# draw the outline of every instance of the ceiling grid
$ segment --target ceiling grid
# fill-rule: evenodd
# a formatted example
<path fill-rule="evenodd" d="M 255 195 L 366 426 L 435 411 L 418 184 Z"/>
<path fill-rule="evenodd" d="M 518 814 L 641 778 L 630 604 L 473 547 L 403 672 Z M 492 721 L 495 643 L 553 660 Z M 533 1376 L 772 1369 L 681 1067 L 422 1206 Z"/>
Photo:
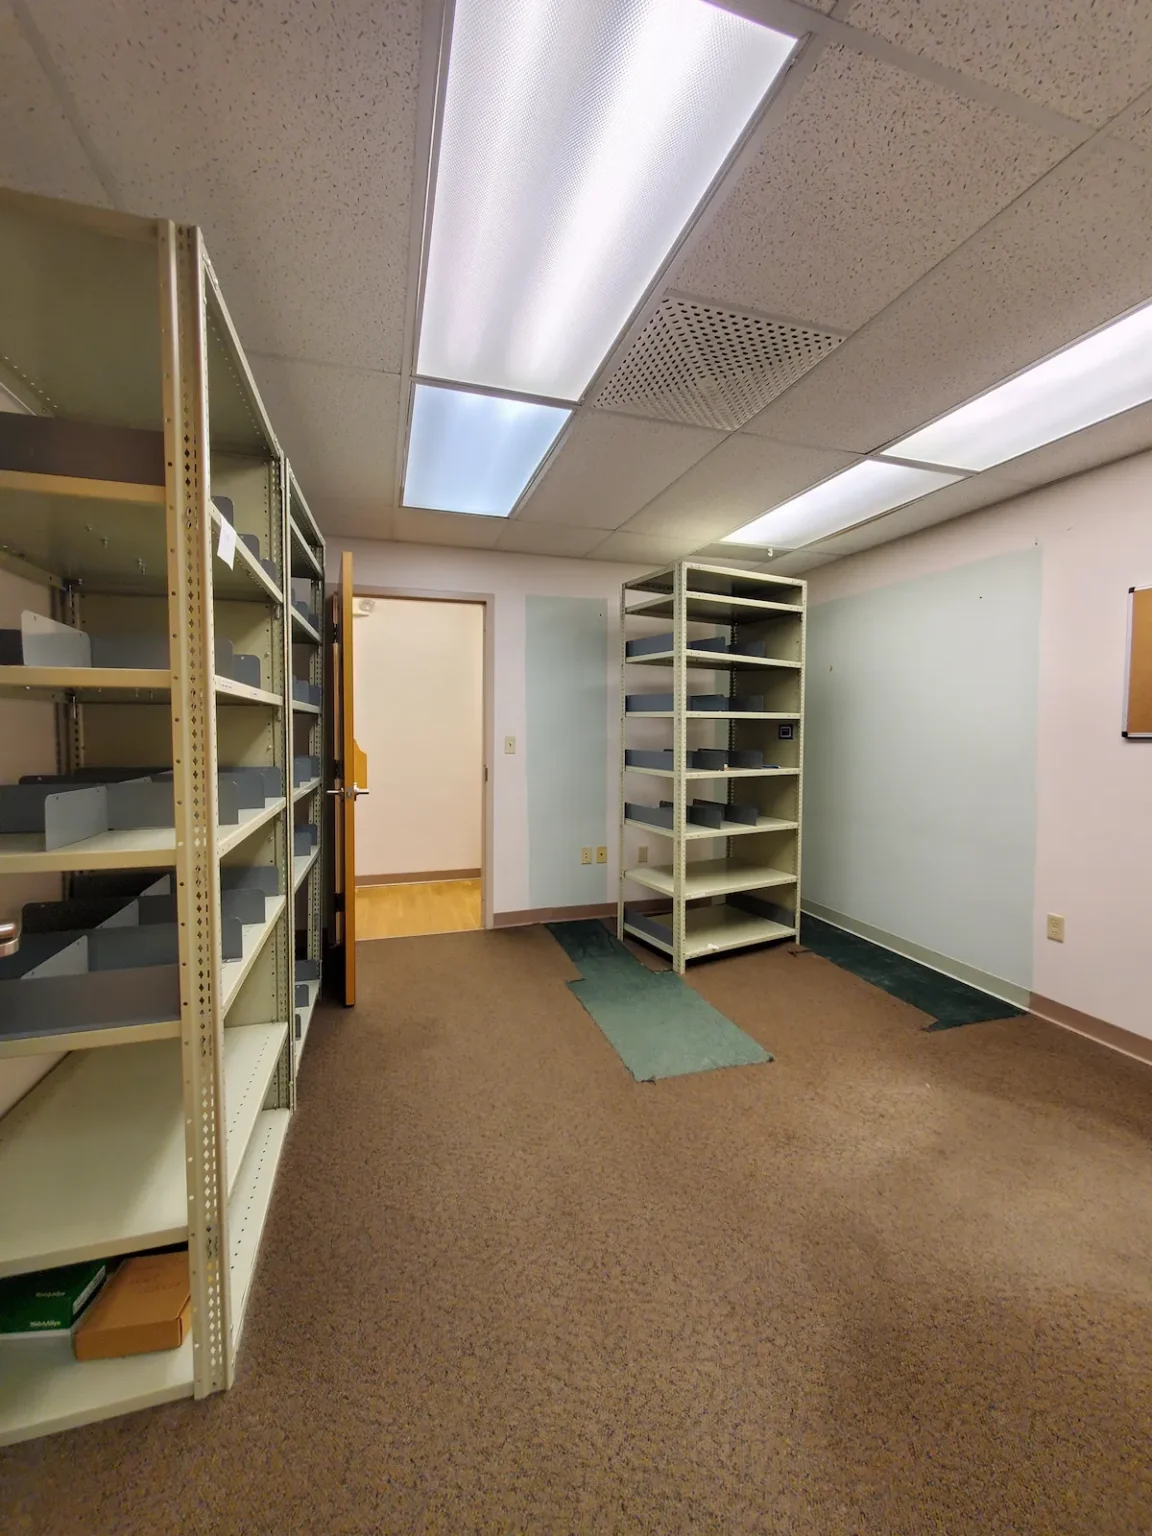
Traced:
<path fill-rule="evenodd" d="M 1089 7 L 1057 7 L 1050 0 L 723 0 L 725 10 L 812 39 L 718 191 L 616 349 L 510 522 L 397 508 L 395 443 L 403 440 L 415 299 L 411 252 L 419 250 L 419 194 L 437 72 L 428 59 L 444 0 L 233 0 L 225 23 L 218 0 L 164 1 L 0 0 L 0 182 L 201 224 L 283 436 L 327 531 L 583 557 L 661 560 L 694 551 L 785 497 L 882 446 L 1152 294 L 1146 230 L 1152 218 L 1152 9 L 1147 0 L 1097 0 Z M 809 551 L 810 563 L 1005 494 L 1152 445 L 1152 413 L 1140 408 L 1000 468 Z"/>

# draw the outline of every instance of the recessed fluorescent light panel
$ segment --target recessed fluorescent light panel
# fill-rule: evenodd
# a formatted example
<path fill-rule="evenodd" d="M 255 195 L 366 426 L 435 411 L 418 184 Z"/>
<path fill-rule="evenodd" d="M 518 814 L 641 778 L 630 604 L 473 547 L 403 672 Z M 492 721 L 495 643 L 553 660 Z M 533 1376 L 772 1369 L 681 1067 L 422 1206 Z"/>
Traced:
<path fill-rule="evenodd" d="M 414 394 L 403 499 L 404 506 L 506 518 L 572 412 L 567 409 L 466 391 L 416 384 Z"/>
<path fill-rule="evenodd" d="M 864 460 L 778 506 L 737 532 L 726 536 L 724 542 L 770 546 L 782 549 L 795 549 L 895 509 L 961 479 L 961 475 L 911 467 L 874 460 Z"/>
<path fill-rule="evenodd" d="M 901 440 L 885 451 L 899 457 L 978 471 L 992 467 L 1152 399 L 1152 304 L 1135 311 L 1030 368 Z"/>
<path fill-rule="evenodd" d="M 436 173 L 417 364 L 418 375 L 563 400 L 579 400 L 797 43 L 794 39 L 700 0 L 456 0 Z"/>

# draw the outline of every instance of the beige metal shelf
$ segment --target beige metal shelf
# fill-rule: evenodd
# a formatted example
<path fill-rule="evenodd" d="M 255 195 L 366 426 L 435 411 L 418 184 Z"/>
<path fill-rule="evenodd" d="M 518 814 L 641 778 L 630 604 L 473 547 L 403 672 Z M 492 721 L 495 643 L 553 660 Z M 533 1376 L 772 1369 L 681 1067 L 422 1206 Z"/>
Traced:
<path fill-rule="evenodd" d="M 761 768 L 698 769 L 686 771 L 684 776 L 686 780 L 694 782 L 724 779 L 759 778 L 796 776 L 801 771 L 796 767 L 765 767 Z M 675 778 L 674 770 L 660 769 L 630 765 L 625 765 L 625 773 L 632 773 L 667 779 Z"/>
<path fill-rule="evenodd" d="M 223 856 L 242 844 L 249 836 L 285 810 L 287 802 L 283 796 L 267 801 L 263 808 L 240 809 L 238 824 L 222 826 L 218 829 L 217 846 L 219 855 Z"/>
<path fill-rule="evenodd" d="M 725 595 L 716 593 L 689 591 L 686 595 L 688 621 L 747 624 L 780 616 L 799 616 L 802 610 L 796 603 Z M 628 617 L 669 618 L 673 612 L 673 597 L 669 595 L 651 598 L 627 609 Z"/>
<path fill-rule="evenodd" d="M 321 637 L 317 629 L 307 621 L 301 613 L 293 606 L 291 610 L 291 615 L 293 630 L 298 632 L 307 641 L 316 645 L 321 645 Z"/>
<path fill-rule="evenodd" d="M 18 1039 L 0 1039 L 0 1059 L 42 1055 L 49 1053 L 89 1050 L 180 1037 L 180 1024 L 178 1014 L 174 1013 L 172 1018 L 143 1024 L 124 1024 L 101 1028 L 64 1030 Z"/>
<path fill-rule="evenodd" d="M 43 496 L 48 495 L 164 507 L 166 498 L 165 485 L 153 485 L 13 470 L 0 468 L 0 491 L 19 492 Z"/>
<path fill-rule="evenodd" d="M 797 595 L 801 608 L 803 603 L 804 580 L 771 573 L 687 561 L 682 563 L 687 590 L 697 594 L 711 592 L 721 595 L 757 599 L 765 598 L 770 590 L 775 589 Z M 625 590 L 668 594 L 673 592 L 678 565 L 674 564 L 625 584 Z"/>
<path fill-rule="evenodd" d="M 725 905 L 704 907 L 685 910 L 685 955 L 689 960 L 753 944 L 770 942 L 795 936 L 796 928 Z M 670 955 L 674 953 L 672 944 L 632 925 L 626 921 L 624 925 L 626 932 Z"/>
<path fill-rule="evenodd" d="M 106 1360 L 79 1362 L 74 1357 L 70 1336 L 0 1341 L 0 1447 L 193 1396 L 193 1342 L 190 1335 L 179 1349 Z"/>
<path fill-rule="evenodd" d="M 292 574 L 298 576 L 310 576 L 323 580 L 323 566 L 297 525 L 294 516 L 290 520 L 290 532 L 293 557 Z M 296 569 L 296 555 L 300 555 L 304 569 Z"/>
<path fill-rule="evenodd" d="M 716 829 L 687 824 L 683 835 L 686 841 L 713 839 L 723 839 L 735 836 L 798 830 L 799 821 L 761 815 L 755 825 L 725 822 L 722 827 Z M 624 825 L 645 832 L 673 840 L 675 835 L 672 827 L 665 827 L 632 818 L 625 818 Z"/>
<path fill-rule="evenodd" d="M 213 683 L 218 703 L 253 703 L 275 708 L 282 708 L 283 700 L 280 695 L 272 691 L 245 684 L 217 675 Z"/>
<path fill-rule="evenodd" d="M 166 669 L 79 667 L 0 666 L 0 688 L 13 691 L 48 690 L 73 694 L 82 702 L 109 693 L 117 695 L 149 692 L 157 699 L 167 698 L 170 687 L 170 672 Z"/>
<path fill-rule="evenodd" d="M 318 716 L 321 712 L 321 706 L 302 701 L 293 700 L 291 706 L 293 712 L 301 714 L 312 714 Z"/>
<path fill-rule="evenodd" d="M 798 711 L 755 712 L 745 711 L 694 711 L 688 710 L 684 712 L 684 719 L 695 721 L 717 721 L 722 720 L 737 721 L 748 720 L 771 721 L 798 721 L 802 718 Z M 642 719 L 675 719 L 674 711 L 625 711 L 625 720 Z"/>
<path fill-rule="evenodd" d="M 215 596 L 251 598 L 271 601 L 279 606 L 283 606 L 283 594 L 246 545 L 236 537 L 232 568 L 217 555 L 213 561 L 212 585 Z M 220 535 L 225 519 L 214 504 L 210 509 L 214 550 L 218 550 Z"/>
<path fill-rule="evenodd" d="M 226 1151 L 229 1196 L 233 1193 L 261 1113 L 263 1104 L 288 1031 L 287 1023 L 251 1025 L 227 1029 L 226 1036 L 228 1097 L 227 1112 Z"/>
<path fill-rule="evenodd" d="M 320 984 L 319 979 L 306 983 L 308 990 L 308 1003 L 300 1010 L 301 1018 L 301 1025 L 300 1034 L 297 1044 L 297 1057 L 301 1054 L 308 1032 L 319 994 Z"/>
<path fill-rule="evenodd" d="M 320 789 L 321 781 L 318 777 L 294 788 L 292 798 L 294 803 L 299 801 Z"/>
<path fill-rule="evenodd" d="M 243 954 L 240 959 L 223 962 L 221 968 L 221 1005 L 225 1016 L 285 909 L 286 897 L 280 896 L 266 904 L 266 916 L 263 923 L 242 924 L 242 940 Z"/>
<path fill-rule="evenodd" d="M 684 898 L 690 900 L 796 883 L 796 874 L 767 864 L 742 863 L 738 860 L 714 859 L 687 864 L 684 885 Z M 638 865 L 626 870 L 624 878 L 659 893 L 671 896 L 674 892 L 674 872 L 672 866 Z"/>
<path fill-rule="evenodd" d="M 0 1277 L 182 1242 L 187 1238 L 186 1153 L 180 1042 L 164 1040 L 70 1055 L 0 1122 Z M 253 1047 L 277 1030 L 282 1041 L 286 1024 L 238 1026 L 224 1030 L 224 1097 L 237 1108 L 229 1129 L 239 1136 L 245 1124 L 243 1100 L 256 1091 L 249 1077 Z M 229 1167 L 239 1163 L 243 1149 L 235 1142 Z M 256 1101 L 261 1103 L 268 1087 L 266 1079 Z"/>
<path fill-rule="evenodd" d="M 290 1112 L 285 1109 L 271 1109 L 259 1113 L 229 1204 L 229 1219 L 231 1256 L 230 1271 L 232 1334 L 233 1346 L 239 1343 L 258 1255 L 261 1235 L 271 1200 L 277 1168 L 289 1126 Z"/>
<path fill-rule="evenodd" d="M 294 879 L 294 890 L 298 891 L 319 859 L 319 845 L 316 846 L 309 855 L 295 857 L 293 861 Z"/>
<path fill-rule="evenodd" d="M 780 669 L 798 671 L 802 665 L 799 661 L 739 655 L 728 653 L 692 650 L 690 644 L 685 653 L 689 670 L 705 670 L 710 671 L 733 670 L 761 671 Z M 626 664 L 632 666 L 673 666 L 675 653 L 669 652 L 625 656 Z"/>

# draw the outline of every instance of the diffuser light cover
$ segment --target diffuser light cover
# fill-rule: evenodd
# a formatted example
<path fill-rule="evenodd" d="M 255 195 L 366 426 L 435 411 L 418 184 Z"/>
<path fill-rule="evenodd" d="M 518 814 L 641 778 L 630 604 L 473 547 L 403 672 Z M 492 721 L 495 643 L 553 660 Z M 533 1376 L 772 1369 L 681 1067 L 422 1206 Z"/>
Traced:
<path fill-rule="evenodd" d="M 404 506 L 480 515 L 507 517 L 571 413 L 567 409 L 459 390 L 419 384 L 415 385 L 403 498 Z"/>
<path fill-rule="evenodd" d="M 797 44 L 795 39 L 700 0 L 501 0 L 456 0 L 436 171 L 416 372 L 421 376 L 573 402 L 579 400 Z"/>
<path fill-rule="evenodd" d="M 962 475 L 866 459 L 788 500 L 727 537 L 724 542 L 769 546 L 782 550 L 798 548 L 892 510 L 961 479 Z"/>
<path fill-rule="evenodd" d="M 986 392 L 892 445 L 886 452 L 901 458 L 977 471 L 997 465 L 1152 399 L 1152 305 L 1145 305 Z"/>

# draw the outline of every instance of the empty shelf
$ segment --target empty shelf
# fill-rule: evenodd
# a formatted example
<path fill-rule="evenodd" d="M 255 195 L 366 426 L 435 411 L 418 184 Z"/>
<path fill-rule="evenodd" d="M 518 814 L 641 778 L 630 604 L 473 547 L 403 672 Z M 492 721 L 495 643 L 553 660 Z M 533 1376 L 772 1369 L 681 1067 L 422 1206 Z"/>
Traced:
<path fill-rule="evenodd" d="M 800 770 L 796 767 L 766 767 L 759 768 L 693 769 L 685 771 L 685 778 L 692 781 L 798 775 Z M 625 766 L 625 773 L 645 774 L 651 776 L 669 779 L 676 777 L 673 770 L 644 767 L 629 764 Z"/>
<path fill-rule="evenodd" d="M 238 823 L 221 826 L 218 831 L 217 846 L 218 854 L 222 856 L 244 842 L 251 834 L 270 821 L 287 806 L 284 796 L 266 802 L 263 808 L 253 807 L 240 810 Z"/>
<path fill-rule="evenodd" d="M 316 704 L 294 699 L 291 705 L 293 712 L 319 715 L 321 712 L 321 706 Z"/>
<path fill-rule="evenodd" d="M 687 591 L 687 620 L 723 623 L 750 623 L 782 615 L 800 616 L 804 610 L 797 604 L 792 602 L 733 596 L 725 594 Z M 668 618 L 673 616 L 673 598 L 670 594 L 651 598 L 627 609 L 627 616 L 641 616 L 655 618 Z"/>
<path fill-rule="evenodd" d="M 243 954 L 240 959 L 223 962 L 221 969 L 222 1010 L 226 1014 L 245 979 L 251 970 L 286 906 L 286 897 L 280 896 L 266 902 L 266 917 L 262 923 L 244 923 L 241 930 Z"/>
<path fill-rule="evenodd" d="M 76 1427 L 193 1395 L 193 1343 L 190 1335 L 179 1349 L 158 1351 L 124 1358 L 79 1362 L 74 1358 L 70 1336 L 0 1341 L 0 1446 Z"/>
<path fill-rule="evenodd" d="M 309 544 L 294 518 L 290 518 L 290 534 L 292 550 L 292 574 L 296 576 L 314 576 L 319 579 L 323 578 L 323 567 L 320 560 Z"/>
<path fill-rule="evenodd" d="M 226 1030 L 228 1098 L 227 1106 L 226 1160 L 229 1195 L 234 1189 L 287 1035 L 288 1024 L 276 1024 L 243 1026 Z"/>
<path fill-rule="evenodd" d="M 718 859 L 687 864 L 684 888 L 685 900 L 736 892 L 756 890 L 771 886 L 795 884 L 797 875 L 768 864 L 742 863 L 736 860 Z M 639 865 L 625 871 L 625 878 L 662 894 L 674 895 L 673 872 L 671 866 Z"/>
<path fill-rule="evenodd" d="M 725 905 L 689 909 L 685 913 L 685 954 L 687 958 L 699 958 L 726 950 L 795 936 L 796 928 Z M 625 921 L 624 930 L 672 955 L 671 915 L 665 917 L 655 916 L 651 921 L 667 925 L 667 939 Z"/>
<path fill-rule="evenodd" d="M 213 595 L 218 596 L 269 600 L 280 606 L 283 602 L 283 594 L 249 549 L 237 535 L 232 567 L 214 554 L 212 569 Z M 211 506 L 213 551 L 218 549 L 221 528 L 225 520 L 217 507 Z"/>
<path fill-rule="evenodd" d="M 314 778 L 294 788 L 292 798 L 295 803 L 320 788 L 320 778 Z"/>
<path fill-rule="evenodd" d="M 44 851 L 42 835 L 37 833 L 0 834 L 0 874 L 19 874 L 163 867 L 175 865 L 175 831 L 173 827 L 157 827 L 105 832 L 52 851 Z M 260 807 L 240 809 L 238 823 L 221 825 L 218 832 L 218 853 L 222 855 L 237 846 L 285 807 L 285 798 L 279 797 Z"/>
<path fill-rule="evenodd" d="M 720 720 L 799 721 L 802 715 L 797 711 L 756 712 L 746 711 L 699 711 L 685 710 L 685 718 L 689 720 Z M 639 711 L 627 710 L 625 719 L 674 719 L 674 711 Z"/>
<path fill-rule="evenodd" d="M 317 629 L 293 606 L 291 611 L 293 630 L 310 642 L 317 645 L 321 644 L 321 637 Z"/>
<path fill-rule="evenodd" d="M 260 1111 L 229 1204 L 229 1232 L 232 1257 L 230 1271 L 232 1336 L 234 1345 L 239 1341 L 259 1250 L 261 1234 L 270 1203 L 278 1164 L 290 1121 L 290 1111 L 282 1109 Z"/>
<path fill-rule="evenodd" d="M 300 1034 L 296 1044 L 297 1061 L 302 1052 L 318 997 L 320 986 L 319 979 L 306 983 L 308 990 L 308 1001 L 306 1005 L 298 1009 L 300 1016 Z"/>
<path fill-rule="evenodd" d="M 283 702 L 281 696 L 269 690 L 259 688 L 217 675 L 215 679 L 215 691 L 218 702 L 225 703 L 254 703 L 279 708 Z"/>
<path fill-rule="evenodd" d="M 799 671 L 802 664 L 798 661 L 741 655 L 714 651 L 695 651 L 688 647 L 685 653 L 687 665 L 691 670 L 742 670 L 759 671 L 777 669 Z M 675 657 L 672 651 L 653 653 L 645 653 L 625 658 L 627 664 L 639 666 L 652 665 L 671 666 Z"/>
<path fill-rule="evenodd" d="M 167 669 L 136 668 L 0 666 L 0 688 L 13 692 L 40 689 L 74 694 L 82 700 L 109 694 L 134 694 L 144 690 L 160 697 L 166 697 L 170 688 L 170 675 Z"/>
<path fill-rule="evenodd" d="M 690 821 L 684 829 L 685 840 L 706 837 L 741 837 L 757 832 L 794 832 L 800 823 L 796 821 L 787 821 L 778 816 L 761 816 L 753 827 L 741 821 L 726 821 L 722 827 L 697 827 Z M 634 821 L 630 815 L 623 824 L 627 827 L 635 827 L 638 832 L 655 832 L 658 837 L 672 838 L 676 836 L 671 827 L 661 827 L 650 821 Z"/>
<path fill-rule="evenodd" d="M 294 891 L 299 890 L 304 881 L 317 861 L 319 854 L 319 846 L 316 846 L 309 855 L 298 855 L 293 859 L 294 875 Z"/>
<path fill-rule="evenodd" d="M 0 1277 L 186 1241 L 187 1233 L 186 1156 L 180 1043 L 166 1040 L 70 1055 L 0 1122 Z M 224 1030 L 224 1084 L 226 1105 L 244 1099 L 254 1046 L 274 1030 L 282 1041 L 286 1024 L 238 1026 Z"/>

